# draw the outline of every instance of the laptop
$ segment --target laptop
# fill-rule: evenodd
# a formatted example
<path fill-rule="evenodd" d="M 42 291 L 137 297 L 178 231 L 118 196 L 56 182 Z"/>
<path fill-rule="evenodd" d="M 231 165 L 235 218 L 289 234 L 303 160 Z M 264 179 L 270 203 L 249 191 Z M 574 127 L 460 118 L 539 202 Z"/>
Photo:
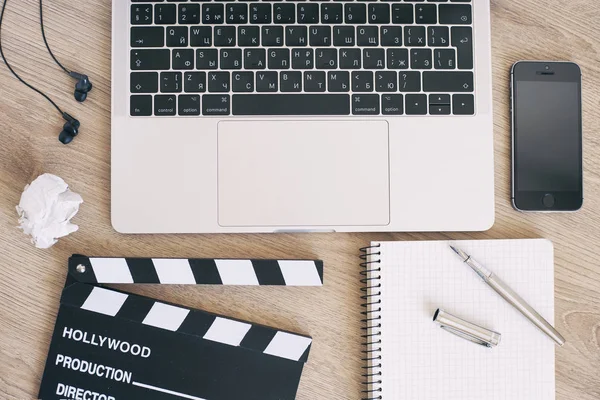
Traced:
<path fill-rule="evenodd" d="M 494 220 L 494 187 L 490 20 L 490 0 L 365 1 L 163 1 L 113 0 L 112 51 L 111 215 L 114 228 L 123 233 L 339 232 L 406 231 L 482 231 L 491 227 Z"/>

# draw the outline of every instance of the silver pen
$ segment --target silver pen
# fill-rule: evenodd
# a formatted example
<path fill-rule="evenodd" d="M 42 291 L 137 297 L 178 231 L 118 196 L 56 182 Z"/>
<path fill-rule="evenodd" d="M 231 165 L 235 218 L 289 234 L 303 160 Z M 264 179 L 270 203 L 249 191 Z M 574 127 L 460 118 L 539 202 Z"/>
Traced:
<path fill-rule="evenodd" d="M 555 341 L 558 345 L 562 346 L 565 342 L 563 336 L 538 313 L 523 299 L 489 270 L 475 260 L 469 255 L 463 251 L 453 246 L 450 246 L 455 253 L 468 265 L 493 289 L 509 303 L 527 318 L 543 332 Z"/>

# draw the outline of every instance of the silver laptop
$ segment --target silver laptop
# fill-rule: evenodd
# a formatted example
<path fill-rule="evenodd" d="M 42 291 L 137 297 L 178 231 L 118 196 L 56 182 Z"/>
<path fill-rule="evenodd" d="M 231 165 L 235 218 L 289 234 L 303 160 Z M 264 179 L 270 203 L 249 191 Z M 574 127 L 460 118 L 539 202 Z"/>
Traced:
<path fill-rule="evenodd" d="M 192 233 L 315 231 L 475 231 L 490 229 L 494 220 L 494 194 L 490 14 L 489 0 L 409 1 L 164 1 L 113 0 L 112 53 L 112 224 L 117 231 L 127 233 Z"/>

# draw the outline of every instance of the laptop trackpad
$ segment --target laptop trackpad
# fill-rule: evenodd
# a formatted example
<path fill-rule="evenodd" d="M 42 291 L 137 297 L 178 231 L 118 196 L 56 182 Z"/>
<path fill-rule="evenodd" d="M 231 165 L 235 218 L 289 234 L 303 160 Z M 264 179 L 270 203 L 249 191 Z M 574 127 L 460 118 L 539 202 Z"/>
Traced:
<path fill-rule="evenodd" d="M 220 226 L 245 226 L 306 227 L 358 225 L 387 225 L 390 217 L 389 178 L 389 153 L 388 124 L 384 121 L 221 121 L 218 130 L 218 217 Z"/>

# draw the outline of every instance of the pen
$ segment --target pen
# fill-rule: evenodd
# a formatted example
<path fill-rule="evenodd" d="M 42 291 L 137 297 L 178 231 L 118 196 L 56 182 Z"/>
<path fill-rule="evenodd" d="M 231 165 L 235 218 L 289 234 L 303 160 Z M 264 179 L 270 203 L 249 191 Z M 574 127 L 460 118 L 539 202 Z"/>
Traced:
<path fill-rule="evenodd" d="M 475 260 L 469 255 L 456 247 L 450 246 L 453 251 L 468 265 L 493 289 L 509 303 L 527 318 L 543 332 L 555 341 L 558 345 L 562 346 L 565 342 L 564 337 L 538 313 L 523 299 L 489 270 Z"/>

